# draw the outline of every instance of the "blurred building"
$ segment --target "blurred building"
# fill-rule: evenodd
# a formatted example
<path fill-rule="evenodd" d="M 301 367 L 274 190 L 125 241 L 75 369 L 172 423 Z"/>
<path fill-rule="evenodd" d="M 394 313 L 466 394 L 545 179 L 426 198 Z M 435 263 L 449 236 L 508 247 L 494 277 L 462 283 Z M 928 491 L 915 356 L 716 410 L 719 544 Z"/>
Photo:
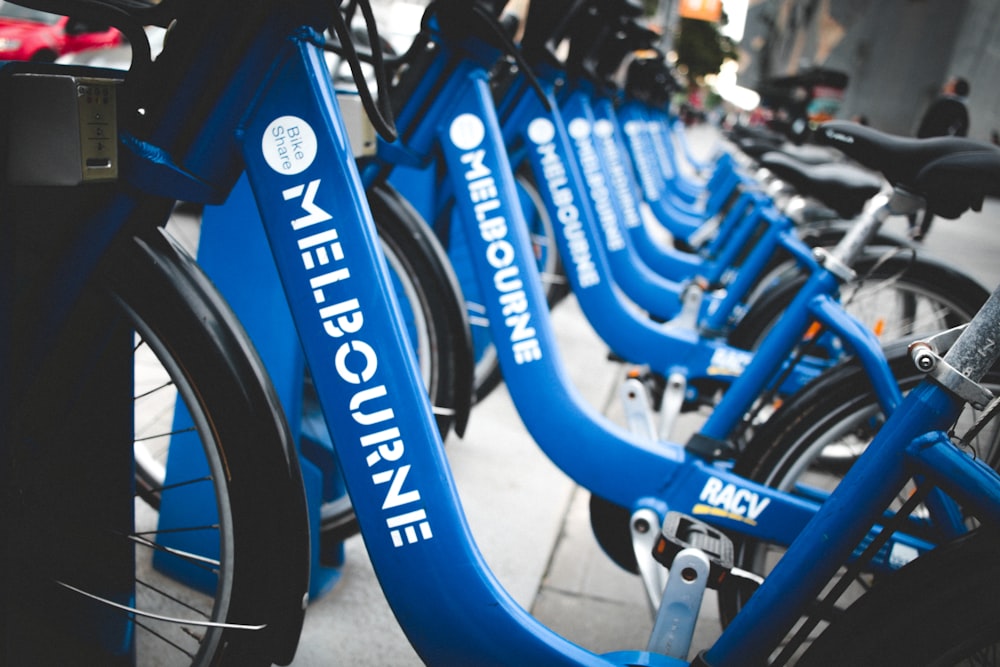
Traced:
<path fill-rule="evenodd" d="M 970 137 L 989 141 L 991 131 L 1000 129 L 1000 59 L 1000 3 L 993 0 L 751 0 L 741 47 L 745 54 L 739 79 L 741 85 L 773 91 L 773 84 L 820 71 L 843 72 L 848 78 L 835 115 L 841 119 L 864 115 L 872 126 L 894 133 L 912 135 L 924 110 L 950 75 L 964 76 L 972 85 L 968 103 L 971 118 Z"/>

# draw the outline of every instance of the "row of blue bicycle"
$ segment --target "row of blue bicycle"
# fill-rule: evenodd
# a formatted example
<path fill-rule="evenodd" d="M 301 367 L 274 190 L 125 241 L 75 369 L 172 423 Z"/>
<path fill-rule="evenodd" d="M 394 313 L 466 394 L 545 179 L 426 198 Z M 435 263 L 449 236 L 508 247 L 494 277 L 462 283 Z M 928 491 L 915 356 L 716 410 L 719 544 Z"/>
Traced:
<path fill-rule="evenodd" d="M 998 491 L 993 428 L 997 300 L 974 281 L 881 229 L 884 220 L 923 209 L 954 218 L 1000 190 L 1000 149 L 965 139 L 910 140 L 841 121 L 819 127 L 815 138 L 862 164 L 807 164 L 807 151 L 757 151 L 741 136 L 707 162 L 694 158 L 668 106 L 673 79 L 637 4 L 626 0 L 564 0 L 534 3 L 518 22 L 491 0 L 431 2 L 410 51 L 398 57 L 384 55 L 368 0 L 243 3 L 240 8 L 186 0 L 23 0 L 30 7 L 110 22 L 134 44 L 129 71 L 16 62 L 0 68 L 1 219 L 5 241 L 5 527 L 7 536 L 5 657 L 10 664 L 287 664 L 293 657 L 309 597 L 328 591 L 340 575 L 343 539 L 360 530 L 387 600 L 416 653 L 428 664 L 811 665 L 990 663 L 996 641 Z M 556 465 L 591 495 L 591 522 L 600 545 L 615 563 L 640 575 L 657 618 L 647 647 L 598 656 L 540 625 L 503 590 L 482 559 L 465 522 L 442 442 L 453 427 L 459 434 L 501 374 L 529 435 Z M 611 423 L 584 400 L 568 379 L 548 315 L 567 287 L 614 356 L 638 369 L 625 382 L 627 424 Z M 710 650 L 687 655 L 705 589 L 717 588 L 725 630 Z M 176 201 L 204 208 L 195 249 L 184 249 L 170 232 Z M 348 61 L 357 90 L 334 90 L 324 50 Z M 670 440 L 677 415 L 696 409 L 707 418 L 687 443 Z M 145 25 L 169 27 L 163 52 L 154 58 L 143 45 Z M 65 136 L 79 137 L 83 157 L 65 149 Z"/>

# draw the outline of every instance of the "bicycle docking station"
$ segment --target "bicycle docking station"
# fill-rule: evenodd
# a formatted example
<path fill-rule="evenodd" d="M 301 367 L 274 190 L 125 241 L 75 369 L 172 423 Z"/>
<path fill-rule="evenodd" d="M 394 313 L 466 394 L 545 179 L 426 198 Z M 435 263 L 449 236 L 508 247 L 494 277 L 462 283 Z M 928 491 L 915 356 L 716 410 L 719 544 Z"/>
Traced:
<path fill-rule="evenodd" d="M 134 630 L 128 615 L 111 609 L 107 603 L 135 606 L 135 546 L 125 539 L 94 540 L 110 526 L 119 536 L 133 533 L 134 482 L 132 401 L 134 385 L 133 331 L 100 291 L 74 287 L 75 278 L 63 266 L 90 230 L 88 217 L 106 202 L 118 177 L 116 94 L 122 72 L 10 62 L 0 65 L 0 245 L 3 249 L 3 295 L 9 316 L 3 318 L 4 368 L 9 381 L 0 412 L 4 425 L 4 527 L 10 541 L 5 578 L 7 631 L 11 637 L 25 637 L 4 654 L 16 664 L 130 664 Z M 248 190 L 238 190 L 228 207 L 210 208 L 201 259 L 215 280 L 231 277 L 225 297 L 240 305 L 240 317 L 254 335 L 288 415 L 300 415 L 303 408 L 303 362 L 283 294 L 261 292 L 244 265 L 234 272 L 232 257 L 263 258 L 274 271 L 260 225 L 246 224 L 246 211 L 257 212 Z M 330 438 L 321 427 L 301 434 L 299 419 L 289 419 L 299 445 L 314 537 L 309 597 L 316 598 L 337 584 L 343 559 L 343 543 L 319 545 L 320 503 L 345 493 L 336 471 Z M 210 559 L 218 558 L 218 545 L 202 532 L 162 532 L 152 566 L 161 573 L 202 591 L 215 590 L 215 572 L 164 553 L 172 549 Z M 215 498 L 195 490 L 174 491 L 164 496 L 159 515 L 160 526 L 211 523 L 215 510 Z M 204 460 L 173 447 L 166 463 L 166 485 L 193 477 L 194 466 L 204 467 Z M 50 322 L 65 281 L 79 303 L 53 327 Z M 174 433 L 190 428 L 192 419 L 179 401 L 173 415 Z M 18 424 L 50 424 L 46 433 L 22 433 Z M 78 434 L 83 433 L 97 441 L 121 446 L 81 447 Z M 93 601 L 55 582 L 98 593 L 102 601 Z M 323 422 L 320 414 L 302 423 Z"/>
<path fill-rule="evenodd" d="M 633 539 L 638 564 L 656 617 L 646 650 L 682 659 L 687 658 L 705 590 L 735 585 L 749 592 L 762 582 L 761 577 L 734 567 L 734 543 L 725 533 L 693 517 L 674 511 L 667 513 L 658 532 L 652 531 L 649 521 L 657 515 L 649 510 L 639 510 L 632 517 Z"/>
<path fill-rule="evenodd" d="M 115 152 L 115 80 L 89 71 L 66 77 L 43 65 L 0 62 L 0 244 L 2 259 L 4 370 L 7 387 L 0 410 L 3 421 L 3 532 L 8 542 L 4 572 L 5 659 L 12 664 L 129 664 L 132 632 L 128 617 L 69 590 L 68 585 L 96 592 L 104 599 L 128 606 L 133 597 L 133 545 L 109 533 L 132 531 L 132 334 L 100 291 L 83 284 L 83 278 L 65 269 L 89 223 L 87 216 L 105 201 L 118 164 Z M 102 447 L 84 447 L 80 435 L 85 433 Z"/>

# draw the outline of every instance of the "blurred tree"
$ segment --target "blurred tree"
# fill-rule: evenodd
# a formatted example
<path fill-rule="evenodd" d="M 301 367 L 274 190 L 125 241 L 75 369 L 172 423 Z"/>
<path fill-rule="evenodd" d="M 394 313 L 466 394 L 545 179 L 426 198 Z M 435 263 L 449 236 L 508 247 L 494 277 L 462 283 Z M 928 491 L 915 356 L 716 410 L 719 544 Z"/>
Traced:
<path fill-rule="evenodd" d="M 685 18 L 679 20 L 677 33 L 674 43 L 674 48 L 677 54 L 677 66 L 685 68 L 688 79 L 692 84 L 699 83 L 705 75 L 718 73 L 721 65 L 725 59 L 738 60 L 738 52 L 736 44 L 730 38 L 720 34 L 720 28 L 728 21 L 724 12 L 719 24 L 710 22 Z"/>

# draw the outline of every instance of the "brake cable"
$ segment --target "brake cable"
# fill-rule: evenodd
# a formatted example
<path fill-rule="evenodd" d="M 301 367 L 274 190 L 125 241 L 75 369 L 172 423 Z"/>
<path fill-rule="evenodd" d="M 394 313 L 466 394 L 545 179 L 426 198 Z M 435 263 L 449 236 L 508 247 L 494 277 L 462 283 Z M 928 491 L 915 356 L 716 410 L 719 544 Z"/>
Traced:
<path fill-rule="evenodd" d="M 341 44 L 335 45 L 325 41 L 316 44 L 325 50 L 338 53 L 347 61 L 364 108 L 375 129 L 384 140 L 391 142 L 397 137 L 393 110 L 389 101 L 385 62 L 374 16 L 369 0 L 350 0 L 347 11 L 352 19 L 355 7 L 360 7 L 364 20 L 371 52 L 369 58 L 375 72 L 377 100 L 373 98 L 361 67 L 363 59 L 354 45 L 349 25 L 349 20 L 339 9 L 333 13 L 330 28 Z"/>
<path fill-rule="evenodd" d="M 494 45 L 499 47 L 503 53 L 511 58 L 524 75 L 528 83 L 536 94 L 547 114 L 553 110 L 547 94 L 525 58 L 521 50 L 515 43 L 510 35 L 503 28 L 495 16 L 484 8 L 479 3 L 473 2 L 471 7 L 462 5 L 462 8 L 470 11 L 470 16 L 478 21 L 496 41 Z M 425 18 L 436 12 L 440 12 L 445 3 L 440 0 L 433 0 L 428 6 L 425 14 Z"/>

